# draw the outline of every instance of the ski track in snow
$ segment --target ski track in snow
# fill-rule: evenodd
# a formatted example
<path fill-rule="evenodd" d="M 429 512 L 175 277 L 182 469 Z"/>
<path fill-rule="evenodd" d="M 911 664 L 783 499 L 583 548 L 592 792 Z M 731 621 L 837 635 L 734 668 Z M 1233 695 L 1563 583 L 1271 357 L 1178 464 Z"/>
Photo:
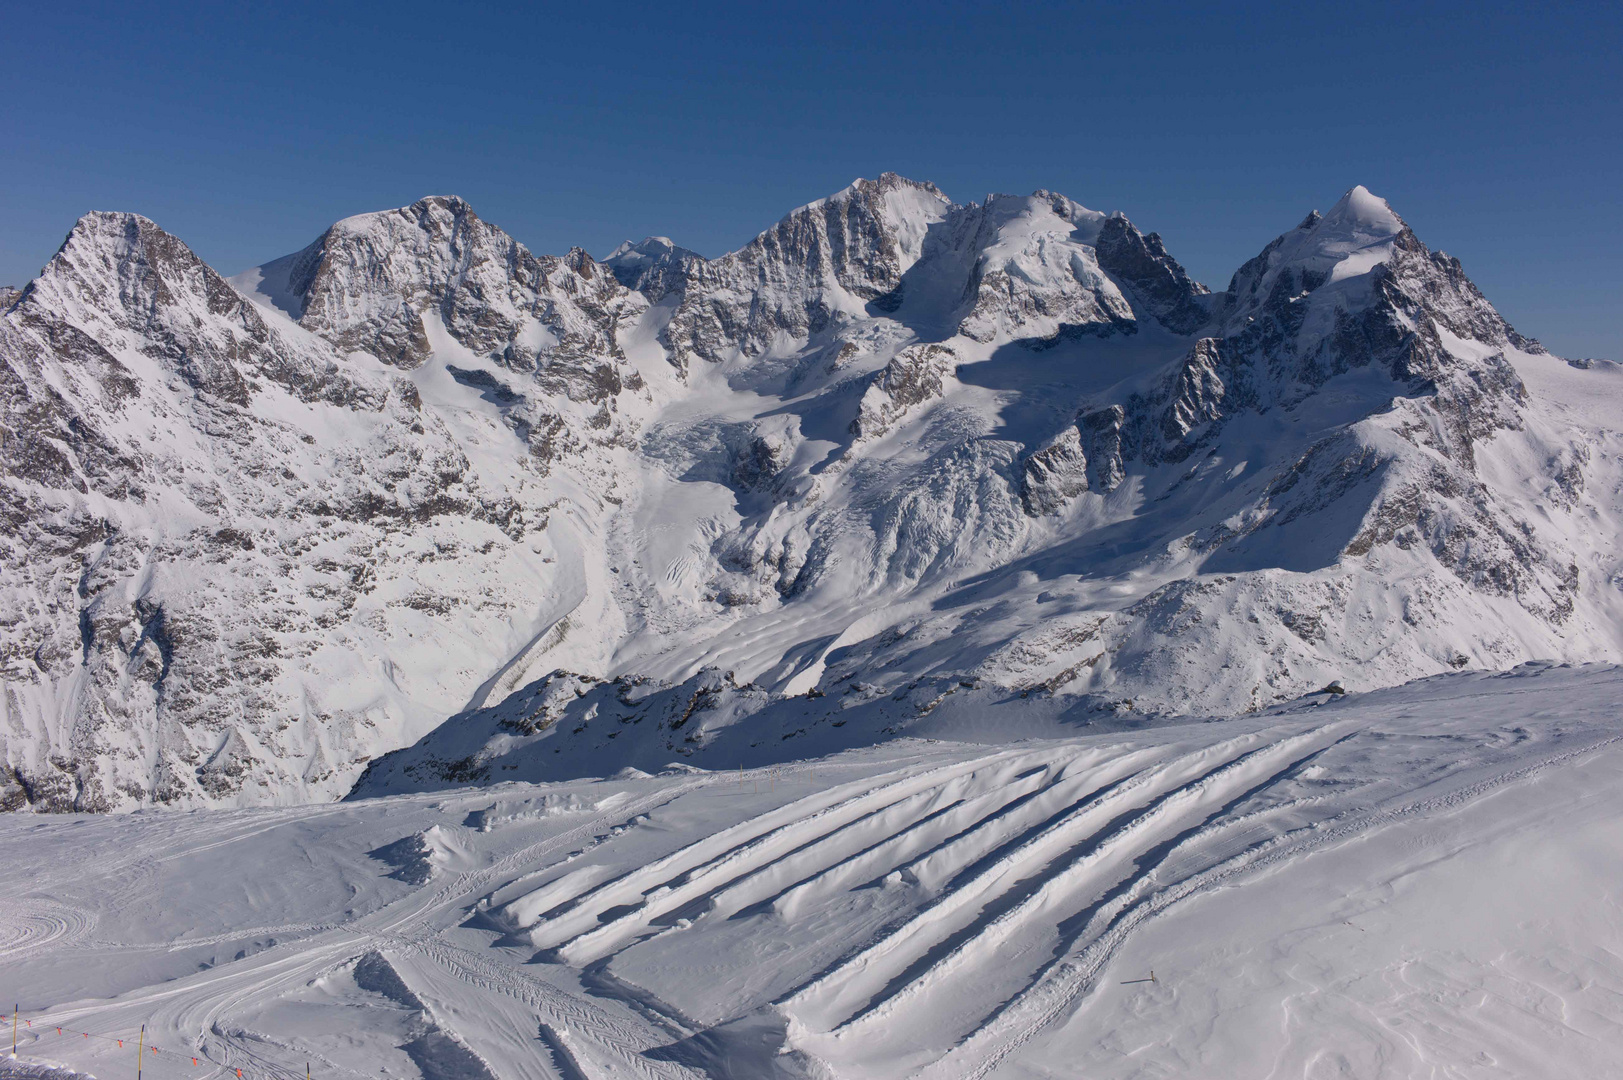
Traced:
<path fill-rule="evenodd" d="M 94 922 L 87 913 L 46 900 L 37 898 L 12 899 L 0 897 L 0 958 L 14 958 L 55 946 L 77 942 L 88 930 Z"/>
<path fill-rule="evenodd" d="M 375 1075 L 364 1049 L 404 1045 L 385 1031 L 323 1042 L 316 1033 L 374 999 L 341 980 L 359 956 L 380 953 L 431 1030 L 479 1058 L 493 1077 L 729 1077 L 745 1060 L 778 1075 L 978 1077 L 1021 1074 L 1021 1055 L 1129 977 L 1112 964 L 1149 924 L 1204 897 L 1312 866 L 1332 869 L 1359 845 L 1420 821 L 1455 830 L 1457 850 L 1493 843 L 1504 790 L 1612 806 L 1623 802 L 1617 783 L 1583 794 L 1546 781 L 1598 760 L 1619 765 L 1623 738 L 1611 725 L 1618 672 L 1530 667 L 1505 676 L 1448 676 L 1401 689 L 1228 721 L 992 746 L 907 741 L 752 773 L 676 770 L 654 777 L 497 787 L 310 808 L 95 820 L 49 832 L 56 858 L 31 864 L 26 887 L 0 898 L 0 947 L 26 1015 L 121 1036 L 146 1024 L 152 1042 L 204 1058 L 213 1072 L 151 1063 L 152 1075 L 294 1077 L 307 1059 L 325 1076 Z M 206 917 L 189 911 L 184 930 L 146 940 L 121 939 L 120 927 L 177 916 L 138 902 L 142 890 L 164 890 L 168 868 L 205 866 L 240 877 L 293 831 L 331 838 L 348 829 L 379 849 L 406 834 L 439 838 L 430 879 L 351 917 L 312 911 L 261 912 L 263 927 L 206 932 Z M 56 1036 L 31 1028 L 22 1061 L 105 1073 L 114 1066 L 103 1046 Z M 537 800 L 562 787 L 599 808 L 564 817 L 505 817 L 486 830 L 458 823 L 495 802 Z M 164 955 L 272 935 L 279 939 L 251 954 L 186 974 L 162 967 Z M 102 911 L 48 898 L 116 878 L 129 884 Z M 121 994 L 102 996 L 98 964 L 159 964 Z M 349 870 L 357 894 L 389 867 L 359 854 Z M 13 850 L 26 850 L 34 828 L 19 817 L 0 823 Z M 132 838 L 119 857 L 107 857 L 112 833 Z M 283 859 L 269 868 L 293 876 L 309 869 Z"/>

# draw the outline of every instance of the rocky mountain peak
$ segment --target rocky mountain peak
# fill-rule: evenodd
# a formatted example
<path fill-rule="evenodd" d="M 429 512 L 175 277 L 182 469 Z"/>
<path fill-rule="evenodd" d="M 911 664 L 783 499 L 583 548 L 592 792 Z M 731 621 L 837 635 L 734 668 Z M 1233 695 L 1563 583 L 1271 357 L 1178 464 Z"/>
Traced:
<path fill-rule="evenodd" d="M 466 200 L 457 195 L 433 195 L 424 197 L 405 207 L 353 215 L 335 222 L 331 229 L 339 234 L 401 237 L 414 228 L 445 238 L 460 225 L 474 226 L 481 221 Z"/>
<path fill-rule="evenodd" d="M 1311 214 L 1295 229 L 1275 239 L 1236 273 L 1223 300 L 1226 333 L 1274 353 L 1297 356 L 1296 378 L 1315 386 L 1337 372 L 1379 361 L 1397 380 L 1435 380 L 1445 369 L 1460 370 L 1461 365 L 1437 337 L 1439 330 L 1493 348 L 1539 349 L 1536 343 L 1515 333 L 1468 280 L 1456 260 L 1431 252 L 1384 200 L 1357 185 L 1323 215 Z"/>
<path fill-rule="evenodd" d="M 786 217 L 791 217 L 808 210 L 813 210 L 830 203 L 843 203 L 858 202 L 876 205 L 892 196 L 951 206 L 951 201 L 934 183 L 914 180 L 886 170 L 876 179 L 858 178 L 836 193 L 791 211 Z"/>
<path fill-rule="evenodd" d="M 814 282 L 838 285 L 861 295 L 887 292 L 920 255 L 928 224 L 940 220 L 953 203 L 932 183 L 914 181 L 886 171 L 876 180 L 859 178 L 839 192 L 789 212 L 773 229 L 763 233 L 738 254 L 743 254 L 758 246 L 760 256 L 802 269 Z"/>
<path fill-rule="evenodd" d="M 690 268 L 706 261 L 698 253 L 675 245 L 668 237 L 647 237 L 639 243 L 625 241 L 603 261 L 625 287 L 641 292 L 656 303 L 685 283 Z"/>
<path fill-rule="evenodd" d="M 71 311 L 88 317 L 92 314 L 122 322 L 133 309 L 147 312 L 174 302 L 179 294 L 200 290 L 211 305 L 231 304 L 229 286 L 182 242 L 149 219 L 134 213 L 98 212 L 82 215 L 61 246 L 27 291 L 36 307 L 61 312 Z"/>
<path fill-rule="evenodd" d="M 237 282 L 342 349 L 367 351 L 387 363 L 408 370 L 424 364 L 432 350 L 431 335 L 440 329 L 479 356 L 521 371 L 545 367 L 554 355 L 578 357 L 586 353 L 617 357 L 616 325 L 626 310 L 642 306 L 641 298 L 623 288 L 611 273 L 578 247 L 561 257 L 535 255 L 505 232 L 479 218 L 465 201 L 453 196 L 433 196 L 396 210 L 355 216 L 336 223 L 308 248 L 242 275 Z"/>
<path fill-rule="evenodd" d="M 1256 305 L 1282 289 L 1293 295 L 1307 293 L 1332 282 L 1362 278 L 1391 257 L 1395 240 L 1409 230 L 1400 217 L 1382 200 L 1360 185 L 1350 190 L 1324 216 L 1314 210 L 1297 227 L 1274 240 L 1235 274 L 1228 291 L 1237 318 L 1253 317 Z"/>
<path fill-rule="evenodd" d="M 246 405 L 257 374 L 319 397 L 332 388 L 330 379 L 311 377 L 318 364 L 273 334 L 256 308 L 182 242 L 149 219 L 132 213 L 94 212 L 81 218 L 56 254 L 11 309 L 17 325 L 77 355 L 134 350 L 157 360 L 196 390 L 237 405 Z"/>
<path fill-rule="evenodd" d="M 690 356 L 717 363 L 732 351 L 747 358 L 762 353 L 778 336 L 804 337 L 818 334 L 843 318 L 863 318 L 870 303 L 894 310 L 903 276 L 920 258 L 930 226 L 945 219 L 953 204 L 935 186 L 886 173 L 876 180 L 858 179 L 839 192 L 796 209 L 739 250 L 716 259 L 683 265 L 683 298 L 661 334 L 673 364 L 685 372 Z"/>
<path fill-rule="evenodd" d="M 1191 278 L 1180 264 L 1169 255 L 1158 233 L 1142 235 L 1123 214 L 1115 213 L 1100 225 L 1094 243 L 1100 267 L 1131 290 L 1134 298 L 1160 323 L 1175 334 L 1193 334 L 1208 322 L 1211 316 L 1206 298 L 1210 290 Z"/>

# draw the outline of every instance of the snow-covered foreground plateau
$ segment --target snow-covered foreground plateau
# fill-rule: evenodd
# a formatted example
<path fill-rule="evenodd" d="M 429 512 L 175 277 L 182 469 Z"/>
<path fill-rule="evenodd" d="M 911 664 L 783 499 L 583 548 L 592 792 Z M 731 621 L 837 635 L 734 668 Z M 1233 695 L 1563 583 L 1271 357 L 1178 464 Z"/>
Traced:
<path fill-rule="evenodd" d="M 0 819 L 9 875 L 0 896 L 0 992 L 26 1019 L 12 1076 L 52 1065 L 105 1077 L 133 1075 L 137 1030 L 161 1051 L 144 1065 L 153 1080 L 175 1077 L 331 1077 L 1148 1077 L 1596 1077 L 1615 1074 L 1623 1054 L 1623 728 L 1623 669 L 1529 664 L 1508 672 L 1448 674 L 1368 695 L 1318 696 L 1233 719 L 1110 730 L 1084 727 L 1002 744 L 905 739 L 752 771 L 669 770 L 547 784 L 515 783 L 313 806 Z"/>

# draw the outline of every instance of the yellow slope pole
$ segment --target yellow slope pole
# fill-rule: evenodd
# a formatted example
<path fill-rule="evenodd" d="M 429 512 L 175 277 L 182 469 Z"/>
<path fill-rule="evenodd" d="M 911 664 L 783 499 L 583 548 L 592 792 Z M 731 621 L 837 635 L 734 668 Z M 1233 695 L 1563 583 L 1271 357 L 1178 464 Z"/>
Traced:
<path fill-rule="evenodd" d="M 142 1068 L 142 1060 L 144 1052 L 144 1039 L 145 1025 L 143 1024 L 141 1028 L 138 1044 L 138 1057 L 137 1080 L 141 1080 Z"/>

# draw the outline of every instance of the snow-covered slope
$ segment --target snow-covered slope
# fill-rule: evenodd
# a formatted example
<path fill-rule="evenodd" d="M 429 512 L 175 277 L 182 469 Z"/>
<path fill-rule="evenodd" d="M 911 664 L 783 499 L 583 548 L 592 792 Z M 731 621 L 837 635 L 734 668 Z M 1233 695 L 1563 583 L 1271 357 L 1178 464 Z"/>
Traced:
<path fill-rule="evenodd" d="M 748 761 L 923 732 L 1012 729 L 1058 716 L 1120 724 L 1151 714 L 1239 712 L 1292 698 L 1333 680 L 1364 689 L 1463 667 L 1505 668 L 1526 659 L 1623 660 L 1617 536 L 1622 375 L 1612 364 L 1567 365 L 1506 325 L 1451 258 L 1427 250 L 1388 205 L 1360 187 L 1268 245 L 1218 294 L 1192 281 L 1153 234 L 1049 192 L 956 206 L 934 187 L 887 174 L 795 211 L 738 252 L 708 260 L 657 237 L 607 258 L 534 256 L 452 197 L 338 222 L 310 247 L 226 282 L 151 222 L 128 215 L 88 215 L 44 272 L 0 314 L 7 620 L 0 628 L 7 805 L 49 808 L 297 801 L 363 792 L 578 774 L 599 762 Z"/>
<path fill-rule="evenodd" d="M 11 886 L 0 892 L 0 989 L 21 1005 L 18 1060 L 0 1074 L 37 1076 L 53 1063 L 100 1076 L 131 1075 L 143 1024 L 149 1077 L 326 1077 L 592 1078 L 1209 1077 L 1607 1077 L 1623 1054 L 1615 1003 L 1623 993 L 1623 853 L 1619 670 L 1528 665 L 1503 674 L 1455 673 L 1368 695 L 1327 695 L 1229 720 L 1023 739 L 979 725 L 969 741 L 902 740 L 771 768 L 707 771 L 683 765 L 540 786 L 519 783 L 319 806 L 0 821 Z"/>

